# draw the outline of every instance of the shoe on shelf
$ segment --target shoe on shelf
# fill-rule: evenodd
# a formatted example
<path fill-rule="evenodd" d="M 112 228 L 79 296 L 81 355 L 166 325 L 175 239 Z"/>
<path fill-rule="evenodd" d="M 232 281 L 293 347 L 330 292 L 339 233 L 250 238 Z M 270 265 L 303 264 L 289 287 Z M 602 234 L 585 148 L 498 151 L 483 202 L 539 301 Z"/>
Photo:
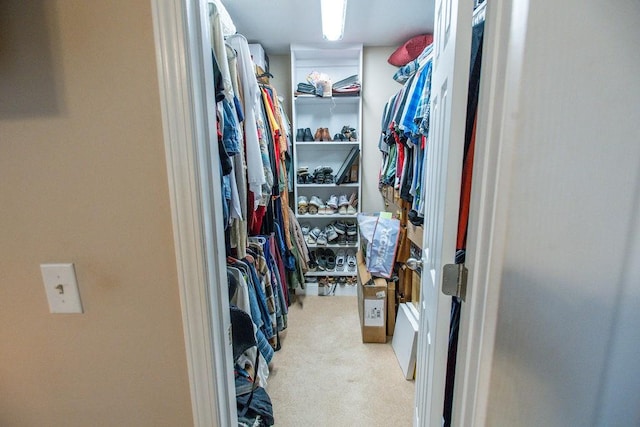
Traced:
<path fill-rule="evenodd" d="M 336 259 L 335 255 L 328 255 L 326 259 L 327 259 L 327 270 L 330 271 L 334 271 L 336 267 Z M 330 250 L 331 254 L 333 254 L 332 250 L 331 252 Z"/>
<path fill-rule="evenodd" d="M 314 141 L 322 141 L 323 133 L 323 128 L 317 128 L 314 135 Z"/>
<path fill-rule="evenodd" d="M 298 128 L 296 132 L 296 141 L 304 141 L 305 132 L 304 128 Z"/>
<path fill-rule="evenodd" d="M 347 125 L 344 125 L 341 131 L 345 141 L 355 141 L 355 129 Z"/>
<path fill-rule="evenodd" d="M 325 271 L 327 267 L 327 261 L 324 249 L 320 248 L 316 250 L 316 260 L 318 268 L 318 270 L 323 271 Z"/>
<path fill-rule="evenodd" d="M 354 223 L 347 223 L 346 226 L 346 232 L 347 236 L 356 236 L 357 234 L 357 225 Z"/>
<path fill-rule="evenodd" d="M 307 223 L 302 223 L 301 225 L 300 223 L 302 233 L 305 238 L 307 237 L 311 229 L 309 224 Z"/>
<path fill-rule="evenodd" d="M 329 173 L 324 175 L 324 183 L 327 184 L 331 184 L 335 182 L 335 178 L 333 174 Z"/>
<path fill-rule="evenodd" d="M 316 196 L 312 196 L 309 202 L 309 208 L 308 210 L 310 214 L 318 214 L 320 208 L 325 205 L 324 204 L 322 200 Z"/>
<path fill-rule="evenodd" d="M 335 195 L 330 195 L 330 196 L 326 203 L 329 207 L 335 210 L 339 209 L 338 208 L 338 197 Z"/>
<path fill-rule="evenodd" d="M 308 211 L 308 200 L 306 196 L 298 196 L 297 201 L 298 210 L 298 214 L 303 215 L 307 213 Z"/>
<path fill-rule="evenodd" d="M 345 249 L 341 249 L 337 251 L 336 256 L 336 271 L 337 271 L 341 272 L 345 270 L 346 254 Z"/>
<path fill-rule="evenodd" d="M 338 202 L 339 210 L 338 209 L 339 214 L 347 214 L 349 202 L 345 195 L 340 195 Z"/>
<path fill-rule="evenodd" d="M 310 230 L 307 239 L 308 243 L 313 244 L 317 244 L 317 240 L 319 237 L 321 233 L 321 229 L 318 227 L 314 227 L 314 228 Z"/>
<path fill-rule="evenodd" d="M 328 128 L 322 128 L 322 132 L 321 139 L 323 141 L 332 141 Z"/>
<path fill-rule="evenodd" d="M 346 234 L 347 226 L 347 225 L 345 222 L 341 221 L 336 221 L 333 225 L 336 232 L 337 233 L 340 235 L 342 235 Z"/>
<path fill-rule="evenodd" d="M 339 235 L 338 234 L 335 229 L 333 225 L 330 224 L 325 227 L 325 232 L 328 241 L 332 241 L 338 238 Z"/>
<path fill-rule="evenodd" d="M 357 213 L 357 208 L 358 202 L 357 195 L 354 191 L 354 193 L 352 193 L 349 199 L 349 204 L 347 207 L 347 214 L 352 215 Z"/>
<path fill-rule="evenodd" d="M 309 142 L 314 140 L 314 138 L 311 132 L 311 129 L 309 128 L 305 128 L 304 130 L 303 141 Z"/>
<path fill-rule="evenodd" d="M 356 269 L 356 258 L 353 254 L 349 254 L 347 257 L 347 262 L 346 260 L 348 272 L 349 271 L 355 271 Z"/>
<path fill-rule="evenodd" d="M 327 237 L 325 232 L 324 231 L 320 231 L 320 233 L 316 241 L 316 244 L 323 246 L 326 246 L 327 244 Z"/>
<path fill-rule="evenodd" d="M 345 141 L 345 138 L 343 134 L 341 133 L 336 133 L 333 138 L 334 141 Z"/>

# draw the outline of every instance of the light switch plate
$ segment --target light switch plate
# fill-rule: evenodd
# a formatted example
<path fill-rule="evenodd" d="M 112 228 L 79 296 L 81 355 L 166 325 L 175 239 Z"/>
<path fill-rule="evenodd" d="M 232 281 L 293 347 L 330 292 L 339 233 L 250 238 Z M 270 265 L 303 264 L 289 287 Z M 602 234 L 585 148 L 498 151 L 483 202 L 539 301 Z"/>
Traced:
<path fill-rule="evenodd" d="M 74 265 L 70 263 L 63 263 L 59 264 L 41 264 L 41 271 L 43 279 L 50 310 L 51 313 L 83 313 L 75 272 Z"/>

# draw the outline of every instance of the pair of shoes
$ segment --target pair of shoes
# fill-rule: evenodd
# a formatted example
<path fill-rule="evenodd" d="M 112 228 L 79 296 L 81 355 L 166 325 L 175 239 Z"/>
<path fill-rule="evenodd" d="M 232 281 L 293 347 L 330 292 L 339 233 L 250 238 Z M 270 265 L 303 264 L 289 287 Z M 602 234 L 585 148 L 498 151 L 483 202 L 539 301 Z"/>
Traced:
<path fill-rule="evenodd" d="M 314 139 L 310 128 L 298 128 L 296 134 L 296 141 L 313 141 Z"/>
<path fill-rule="evenodd" d="M 356 210 L 357 204 L 356 193 L 353 193 L 348 200 L 345 195 L 341 195 L 338 201 L 338 213 L 344 215 L 355 215 L 357 212 L 357 208 Z"/>
<path fill-rule="evenodd" d="M 314 141 L 332 141 L 328 128 L 318 128 L 315 133 L 314 136 Z"/>
<path fill-rule="evenodd" d="M 302 184 L 311 183 L 312 179 L 308 171 L 308 167 L 304 166 L 303 167 L 299 167 L 297 170 L 297 182 L 298 184 Z"/>
<path fill-rule="evenodd" d="M 333 271 L 336 267 L 336 258 L 335 253 L 330 249 L 320 248 L 316 250 L 316 256 L 319 268 L 326 271 Z"/>
<path fill-rule="evenodd" d="M 313 178 L 310 174 L 307 173 L 297 174 L 297 183 L 300 184 L 310 184 L 314 183 Z"/>

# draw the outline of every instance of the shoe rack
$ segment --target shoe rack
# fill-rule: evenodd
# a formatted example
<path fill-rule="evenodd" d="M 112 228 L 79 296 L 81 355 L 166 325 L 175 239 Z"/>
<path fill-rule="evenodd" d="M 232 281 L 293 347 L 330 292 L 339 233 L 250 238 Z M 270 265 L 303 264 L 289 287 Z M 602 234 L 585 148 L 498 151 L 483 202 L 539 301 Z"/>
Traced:
<path fill-rule="evenodd" d="M 356 224 L 357 214 L 360 210 L 362 167 L 362 102 L 360 94 L 321 96 L 297 92 L 298 83 L 308 83 L 307 76 L 314 72 L 327 74 L 333 83 L 357 74 L 362 86 L 362 45 L 340 45 L 336 48 L 302 45 L 291 45 L 292 127 L 294 138 L 293 163 L 296 176 L 294 183 L 294 200 L 297 206 L 300 197 L 306 198 L 307 203 L 320 199 L 325 204 L 333 194 L 339 199 L 342 194 L 349 200 L 359 200 L 355 209 L 339 209 L 338 213 L 327 209 L 311 209 L 312 213 L 302 213 L 294 207 L 299 223 L 313 229 L 317 227 L 323 230 L 339 221 L 350 224 Z M 359 244 L 358 240 L 338 243 L 338 239 L 319 245 L 311 239 L 307 241 L 310 251 L 329 249 L 337 253 L 342 250 L 354 255 Z M 335 180 L 342 165 L 355 146 L 360 151 L 355 163 L 359 166 L 353 169 L 346 183 L 336 184 Z M 311 281 L 334 277 L 342 282 L 341 277 L 357 276 L 357 271 L 344 268 L 344 271 L 317 270 L 308 272 L 307 276 Z M 298 179 L 297 171 L 308 171 L 307 179 Z M 316 179 L 316 171 L 324 175 L 327 179 Z"/>

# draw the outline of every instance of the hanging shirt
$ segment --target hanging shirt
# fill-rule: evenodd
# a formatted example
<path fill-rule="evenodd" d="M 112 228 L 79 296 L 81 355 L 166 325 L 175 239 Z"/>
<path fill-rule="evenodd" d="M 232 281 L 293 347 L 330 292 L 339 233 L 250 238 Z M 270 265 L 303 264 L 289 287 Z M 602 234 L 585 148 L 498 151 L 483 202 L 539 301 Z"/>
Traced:
<path fill-rule="evenodd" d="M 247 171 L 247 180 L 249 189 L 254 195 L 254 209 L 259 206 L 259 202 L 262 197 L 262 186 L 267 182 L 262 167 L 262 160 L 256 122 L 256 111 L 260 108 L 260 101 L 261 93 L 255 75 L 255 68 L 251 56 L 246 38 L 239 34 L 228 36 L 227 43 L 237 52 L 238 66 L 238 75 L 243 96 L 243 101 L 242 105 L 245 118 L 244 124 Z"/>

